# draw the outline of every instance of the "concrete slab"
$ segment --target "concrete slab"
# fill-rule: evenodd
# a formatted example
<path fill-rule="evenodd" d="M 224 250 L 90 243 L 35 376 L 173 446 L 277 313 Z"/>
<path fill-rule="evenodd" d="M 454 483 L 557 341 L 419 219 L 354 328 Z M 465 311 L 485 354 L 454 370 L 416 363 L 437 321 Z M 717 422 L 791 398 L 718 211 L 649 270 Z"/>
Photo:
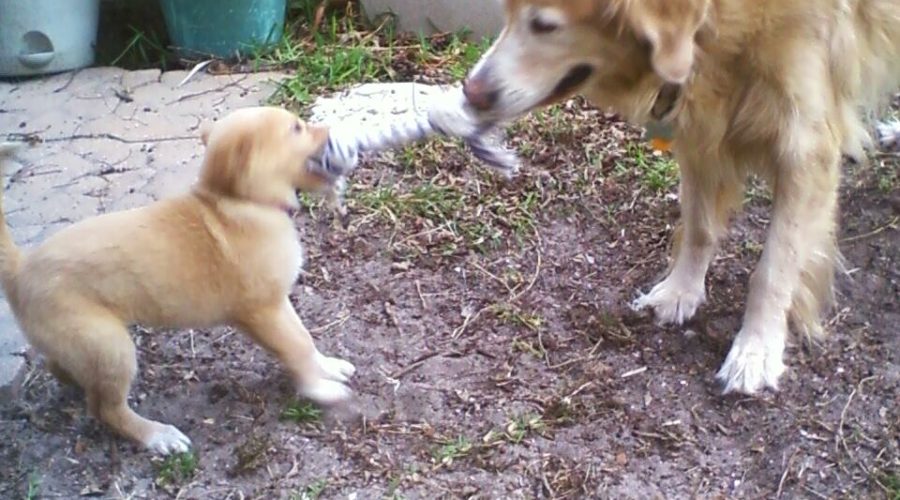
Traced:
<path fill-rule="evenodd" d="M 415 32 L 430 34 L 437 32 L 457 32 L 463 29 L 468 29 L 476 39 L 498 35 L 503 26 L 504 18 L 500 2 L 480 0 L 362 0 L 363 10 L 371 20 L 388 12 L 396 16 L 397 26 L 400 31 Z"/>
<path fill-rule="evenodd" d="M 135 207 L 187 190 L 196 177 L 202 153 L 197 131 L 200 125 L 236 108 L 261 104 L 273 94 L 277 81 L 287 76 L 279 73 L 265 73 L 215 76 L 199 74 L 182 86 L 177 86 L 188 74 L 183 71 L 161 73 L 156 70 L 130 72 L 117 68 L 90 68 L 82 71 L 15 83 L 0 82 L 0 130 L 7 135 L 0 140 L 40 139 L 44 142 L 22 151 L 18 159 L 4 171 L 4 204 L 13 235 L 19 244 L 30 246 L 70 223 L 101 213 Z M 4 299 L 0 305 L 0 398 L 10 397 L 22 368 L 27 347 Z"/>

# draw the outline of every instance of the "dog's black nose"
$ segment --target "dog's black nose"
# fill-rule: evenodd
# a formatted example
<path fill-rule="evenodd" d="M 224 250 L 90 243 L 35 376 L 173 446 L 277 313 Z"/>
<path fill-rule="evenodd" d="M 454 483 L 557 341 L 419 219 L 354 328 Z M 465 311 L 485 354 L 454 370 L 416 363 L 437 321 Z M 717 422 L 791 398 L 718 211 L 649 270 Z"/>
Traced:
<path fill-rule="evenodd" d="M 500 91 L 491 89 L 487 79 L 475 77 L 471 77 L 465 81 L 463 88 L 463 92 L 468 102 L 478 111 L 489 111 L 496 105 L 500 96 Z"/>

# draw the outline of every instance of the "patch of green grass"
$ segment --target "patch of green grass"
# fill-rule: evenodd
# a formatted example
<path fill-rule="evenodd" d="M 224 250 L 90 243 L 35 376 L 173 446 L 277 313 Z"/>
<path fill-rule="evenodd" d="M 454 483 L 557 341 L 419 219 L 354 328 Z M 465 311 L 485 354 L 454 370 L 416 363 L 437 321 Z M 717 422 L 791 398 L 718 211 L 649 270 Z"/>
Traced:
<path fill-rule="evenodd" d="M 878 167 L 876 167 L 876 183 L 879 190 L 884 193 L 889 193 L 900 187 L 900 169 L 892 162 L 885 162 L 885 164 Z"/>
<path fill-rule="evenodd" d="M 756 241 L 749 239 L 744 239 L 740 244 L 742 250 L 748 255 L 753 257 L 757 257 L 761 255 L 764 248 L 762 244 Z"/>
<path fill-rule="evenodd" d="M 291 421 L 297 423 L 312 423 L 319 422 L 323 414 L 322 410 L 314 404 L 303 401 L 291 401 L 282 412 L 281 416 L 281 420 L 286 421 Z"/>
<path fill-rule="evenodd" d="M 562 106 L 557 104 L 546 108 L 537 110 L 533 112 L 529 120 L 520 120 L 514 123 L 510 127 L 510 135 L 525 134 L 532 128 L 537 127 L 540 131 L 542 138 L 551 140 L 556 137 L 571 131 L 571 117 L 567 114 Z"/>
<path fill-rule="evenodd" d="M 469 439 L 463 436 L 460 436 L 455 439 L 445 442 L 433 452 L 433 458 L 437 461 L 439 465 L 452 465 L 453 461 L 468 456 L 474 449 L 474 445 Z"/>
<path fill-rule="evenodd" d="M 544 431 L 546 426 L 541 416 L 537 415 L 529 414 L 517 416 L 511 419 L 505 430 L 507 438 L 512 443 L 517 444 L 521 442 L 531 433 L 540 433 Z"/>
<path fill-rule="evenodd" d="M 37 472 L 33 472 L 28 475 L 25 496 L 24 498 L 27 500 L 37 500 L 39 493 L 41 480 L 40 476 Z"/>
<path fill-rule="evenodd" d="M 394 187 L 386 187 L 362 191 L 357 195 L 356 199 L 360 205 L 368 210 L 373 211 L 385 216 L 390 220 L 397 221 L 404 217 L 418 217 L 428 219 L 440 223 L 456 224 L 455 219 L 464 203 L 463 194 L 460 190 L 445 186 L 433 184 L 422 184 L 414 187 L 407 193 L 398 192 Z"/>
<path fill-rule="evenodd" d="M 635 172 L 642 187 L 656 193 L 666 192 L 674 188 L 679 180 L 677 163 L 669 155 L 663 154 L 658 155 L 649 151 L 644 145 L 633 143 L 626 145 L 626 159 L 617 163 L 615 170 L 617 175 L 623 176 Z"/>
<path fill-rule="evenodd" d="M 499 319 L 509 324 L 516 326 L 522 326 L 535 332 L 541 329 L 545 321 L 543 317 L 536 313 L 528 313 L 523 311 L 517 307 L 508 307 L 500 306 L 495 309 L 495 313 Z"/>
<path fill-rule="evenodd" d="M 501 430 L 494 429 L 490 431 L 484 436 L 483 441 L 489 445 L 496 445 L 501 443 L 518 444 L 522 442 L 526 437 L 532 434 L 541 434 L 546 430 L 547 426 L 542 416 L 533 414 L 525 414 L 511 417 L 504 428 Z"/>
<path fill-rule="evenodd" d="M 132 35 L 123 49 L 108 65 L 115 66 L 121 65 L 130 68 L 139 68 L 154 67 L 165 68 L 172 55 L 155 31 L 144 31 L 129 24 Z"/>
<path fill-rule="evenodd" d="M 328 486 L 328 482 L 324 479 L 320 479 L 308 485 L 300 492 L 296 492 L 290 495 L 290 500 L 317 500 Z"/>
<path fill-rule="evenodd" d="M 517 351 L 529 354 L 539 359 L 543 359 L 545 357 L 545 353 L 539 346 L 532 342 L 519 339 L 514 339 L 511 344 L 512 351 Z"/>
<path fill-rule="evenodd" d="M 156 472 L 156 482 L 160 485 L 177 485 L 182 484 L 193 478 L 196 473 L 199 463 L 197 456 L 192 450 L 188 452 L 173 454 L 165 458 L 162 462 L 158 464 Z"/>
<path fill-rule="evenodd" d="M 891 474 L 886 474 L 882 476 L 881 481 L 882 486 L 886 489 L 887 498 L 891 500 L 900 500 L 900 476 L 896 472 Z"/>
<path fill-rule="evenodd" d="M 290 103 L 303 104 L 311 102 L 314 96 L 326 90 L 332 90 L 349 84 L 390 79 L 393 36 L 389 34 L 363 33 L 357 30 L 354 19 L 336 14 L 328 15 L 318 33 L 305 33 L 304 29 L 308 27 L 313 14 L 308 10 L 297 25 L 287 28 L 281 40 L 274 45 L 258 49 L 254 57 L 255 64 L 282 66 L 295 68 L 295 76 L 282 82 L 276 99 Z M 387 46 L 381 46 L 381 40 L 387 40 Z"/>
<path fill-rule="evenodd" d="M 537 224 L 536 216 L 541 200 L 538 191 L 523 190 L 510 199 L 500 195 L 496 190 L 482 185 L 480 189 L 470 184 L 462 184 L 455 178 L 447 180 L 435 178 L 431 180 L 417 178 L 408 189 L 403 183 L 396 182 L 387 186 L 356 190 L 350 198 L 352 205 L 374 215 L 377 220 L 386 222 L 402 233 L 419 234 L 428 233 L 429 229 L 439 228 L 443 234 L 449 234 L 449 241 L 444 241 L 439 253 L 446 255 L 454 254 L 461 245 L 480 251 L 496 248 L 504 242 L 520 244 L 533 236 Z M 436 247 L 430 243 L 425 246 Z"/>
<path fill-rule="evenodd" d="M 242 443 L 235 447 L 233 454 L 235 458 L 235 464 L 228 471 L 229 475 L 234 476 L 251 472 L 257 470 L 267 462 L 269 450 L 272 446 L 272 441 L 270 435 L 266 434 L 258 434 L 254 433 L 247 437 Z"/>
<path fill-rule="evenodd" d="M 493 38 L 486 38 L 478 42 L 473 43 L 465 40 L 465 34 L 459 34 L 453 36 L 448 49 L 450 60 L 447 70 L 454 80 L 462 80 L 487 50 L 493 42 Z"/>

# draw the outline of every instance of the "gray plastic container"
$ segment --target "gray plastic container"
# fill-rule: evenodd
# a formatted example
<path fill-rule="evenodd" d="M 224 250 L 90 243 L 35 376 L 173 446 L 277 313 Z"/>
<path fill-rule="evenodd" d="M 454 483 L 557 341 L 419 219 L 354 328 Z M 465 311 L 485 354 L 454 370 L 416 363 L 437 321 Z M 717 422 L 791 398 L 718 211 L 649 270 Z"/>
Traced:
<path fill-rule="evenodd" d="M 0 77 L 24 76 L 60 72 L 90 66 L 94 63 L 100 0 L 0 0 Z"/>

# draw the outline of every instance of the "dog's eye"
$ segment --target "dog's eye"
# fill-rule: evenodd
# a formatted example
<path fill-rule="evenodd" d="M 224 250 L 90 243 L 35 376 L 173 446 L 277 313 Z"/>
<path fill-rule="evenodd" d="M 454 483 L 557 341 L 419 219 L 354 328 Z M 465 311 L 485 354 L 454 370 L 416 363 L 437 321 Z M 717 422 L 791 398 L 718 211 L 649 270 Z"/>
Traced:
<path fill-rule="evenodd" d="M 559 28 L 558 24 L 545 20 L 539 17 L 535 17 L 531 20 L 530 27 L 533 33 L 540 34 L 545 34 L 550 33 L 555 31 Z"/>
<path fill-rule="evenodd" d="M 297 123 L 296 121 L 293 127 L 293 131 L 296 133 L 302 133 L 304 129 L 304 127 L 302 123 L 298 121 Z"/>

